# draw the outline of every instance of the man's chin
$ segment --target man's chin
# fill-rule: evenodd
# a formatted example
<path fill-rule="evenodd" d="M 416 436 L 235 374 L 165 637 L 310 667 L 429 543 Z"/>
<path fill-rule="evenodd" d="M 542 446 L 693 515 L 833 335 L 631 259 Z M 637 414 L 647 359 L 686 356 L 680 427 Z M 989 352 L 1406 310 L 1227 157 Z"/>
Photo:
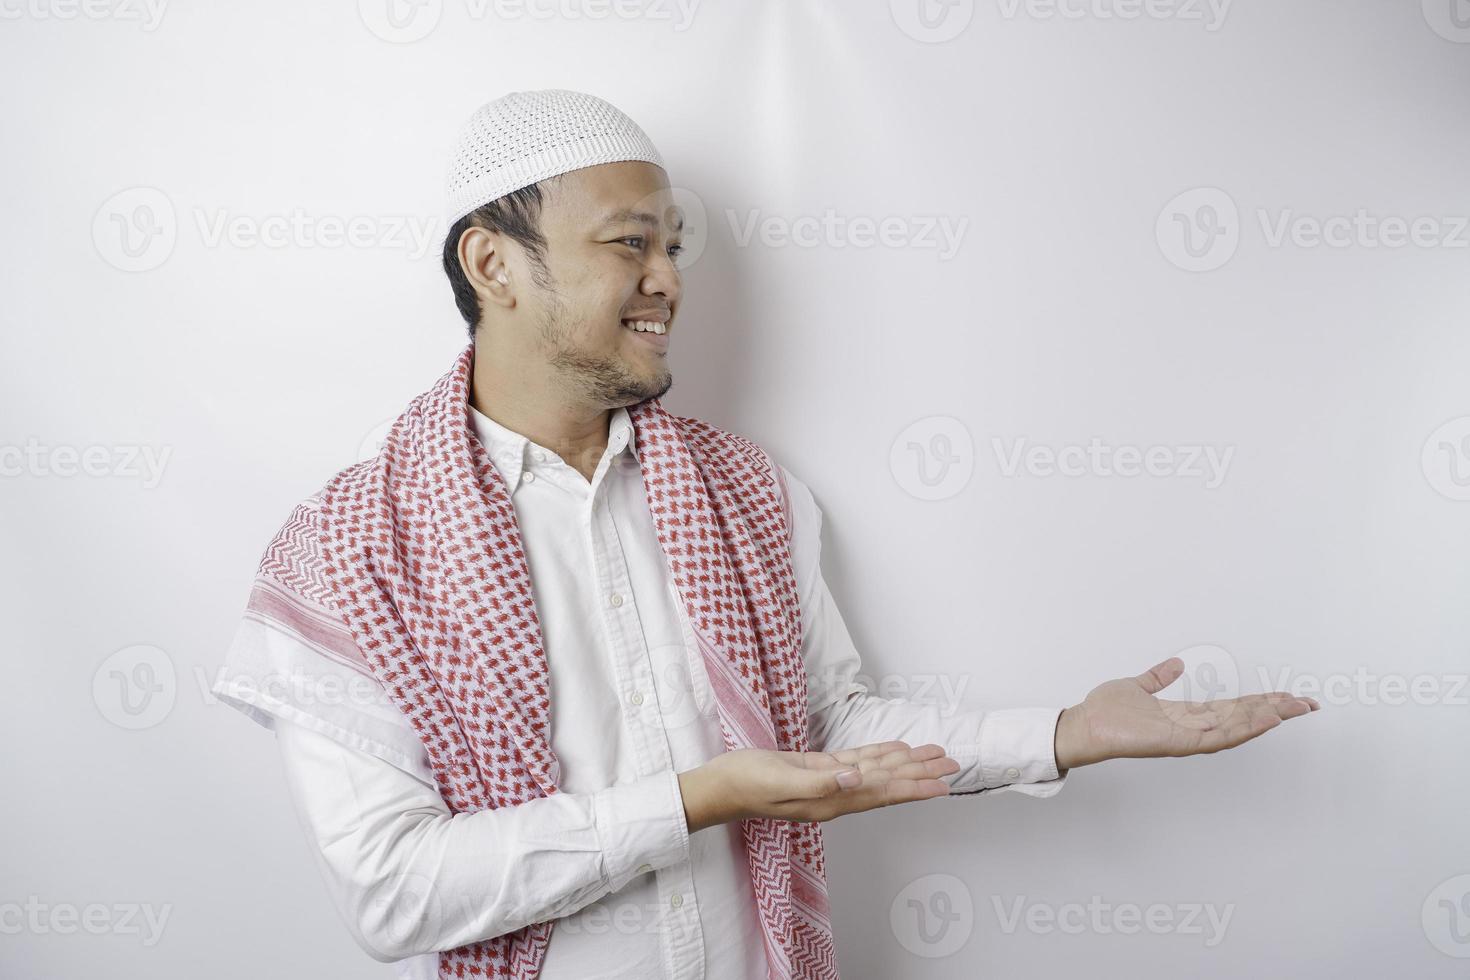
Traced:
<path fill-rule="evenodd" d="M 672 388 L 673 380 L 671 372 L 665 369 L 660 376 L 642 387 L 642 397 L 638 400 L 645 401 L 662 397 Z"/>
<path fill-rule="evenodd" d="M 586 355 L 574 350 L 562 349 L 553 354 L 551 362 L 570 382 L 578 387 L 594 402 L 610 407 L 627 406 L 663 396 L 672 386 L 672 375 L 662 357 L 651 364 L 647 358 L 632 359 L 626 356 Z"/>

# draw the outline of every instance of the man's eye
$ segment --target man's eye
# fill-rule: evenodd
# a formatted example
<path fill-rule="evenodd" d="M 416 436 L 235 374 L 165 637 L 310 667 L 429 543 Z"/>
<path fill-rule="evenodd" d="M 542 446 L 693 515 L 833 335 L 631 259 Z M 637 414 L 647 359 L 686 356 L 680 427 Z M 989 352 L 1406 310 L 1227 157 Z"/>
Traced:
<path fill-rule="evenodd" d="M 627 243 L 632 247 L 641 250 L 644 246 L 644 238 L 641 236 L 631 236 L 616 240 L 620 243 Z M 684 247 L 682 244 L 676 243 L 669 247 L 671 253 L 675 255 L 682 254 Z"/>

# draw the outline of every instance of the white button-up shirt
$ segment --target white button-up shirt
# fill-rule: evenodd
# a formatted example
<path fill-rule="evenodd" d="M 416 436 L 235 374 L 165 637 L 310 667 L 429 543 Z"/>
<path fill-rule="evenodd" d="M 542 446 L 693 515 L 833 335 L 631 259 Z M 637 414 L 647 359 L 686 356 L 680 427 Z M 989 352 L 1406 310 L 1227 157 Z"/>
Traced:
<path fill-rule="evenodd" d="M 560 764 L 562 792 L 513 807 L 452 816 L 435 787 L 426 751 L 383 688 L 359 665 L 322 653 L 268 622 L 247 617 L 241 624 L 214 693 L 276 733 L 290 790 L 324 878 L 354 938 L 375 959 L 396 962 L 400 978 L 436 978 L 436 953 L 556 918 L 541 975 L 545 979 L 765 980 L 768 969 L 738 821 L 688 833 L 677 776 L 724 751 L 717 708 L 698 647 L 651 522 L 628 410 L 612 412 L 607 446 L 590 481 L 551 451 L 470 408 L 472 427 L 509 488 L 528 563 L 550 676 L 550 742 Z M 803 619 L 811 751 L 833 750 L 893 739 L 942 745 L 963 768 L 945 779 L 954 794 L 1015 790 L 1044 798 L 1061 790 L 1052 747 L 1059 707 L 980 711 L 873 696 L 857 679 L 861 661 L 819 570 L 821 512 L 809 489 L 782 466 L 791 505 L 791 552 Z M 310 677 L 309 685 L 282 681 L 291 674 Z"/>

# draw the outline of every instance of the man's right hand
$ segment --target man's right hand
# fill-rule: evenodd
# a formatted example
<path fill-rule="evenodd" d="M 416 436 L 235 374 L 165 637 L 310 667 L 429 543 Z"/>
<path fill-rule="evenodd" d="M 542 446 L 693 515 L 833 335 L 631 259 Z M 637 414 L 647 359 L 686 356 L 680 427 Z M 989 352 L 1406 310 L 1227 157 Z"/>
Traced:
<path fill-rule="evenodd" d="M 946 755 L 943 747 L 932 743 L 912 748 L 902 741 L 888 741 L 832 752 L 807 752 L 743 749 L 722 753 L 699 767 L 678 774 L 689 833 L 732 820 L 769 817 L 799 821 L 827 821 L 844 814 L 947 795 L 950 787 L 938 777 L 958 772 L 961 764 Z M 839 781 L 838 774 L 855 771 L 857 775 Z"/>

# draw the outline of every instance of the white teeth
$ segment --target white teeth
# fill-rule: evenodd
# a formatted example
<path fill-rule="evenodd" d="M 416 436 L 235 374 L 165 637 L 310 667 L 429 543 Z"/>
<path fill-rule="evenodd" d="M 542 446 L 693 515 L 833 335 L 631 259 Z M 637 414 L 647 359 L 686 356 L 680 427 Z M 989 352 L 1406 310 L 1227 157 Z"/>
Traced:
<path fill-rule="evenodd" d="M 660 335 L 667 333 L 667 325 L 662 323 L 651 321 L 622 321 L 631 329 L 642 332 L 651 332 Z"/>

